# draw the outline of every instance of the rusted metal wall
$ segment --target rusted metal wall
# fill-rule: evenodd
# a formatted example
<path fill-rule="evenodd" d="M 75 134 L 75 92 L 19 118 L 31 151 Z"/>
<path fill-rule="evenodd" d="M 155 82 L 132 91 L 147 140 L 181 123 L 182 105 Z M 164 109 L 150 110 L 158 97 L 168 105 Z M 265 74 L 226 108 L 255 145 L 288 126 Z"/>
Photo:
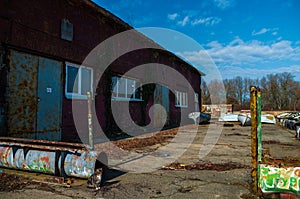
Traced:
<path fill-rule="evenodd" d="M 15 51 L 11 51 L 10 53 L 8 89 L 8 105 L 8 135 L 14 137 L 19 137 L 35 139 L 36 123 L 36 119 L 37 105 L 36 107 L 37 94 L 36 89 L 37 91 L 38 58 L 39 57 L 23 53 L 19 53 Z"/>
<path fill-rule="evenodd" d="M 61 77 L 62 63 L 57 61 L 12 50 L 11 49 L 9 59 L 9 64 L 8 99 L 8 135 L 14 137 L 18 137 L 36 139 L 43 139 L 56 141 L 60 140 L 61 136 L 60 128 L 61 126 L 61 96 L 62 92 L 61 85 L 62 84 Z"/>
<path fill-rule="evenodd" d="M 7 79 L 7 67 L 5 63 L 5 50 L 3 46 L 1 44 L 0 46 L 0 136 L 5 136 L 7 132 L 7 101 L 6 97 Z"/>

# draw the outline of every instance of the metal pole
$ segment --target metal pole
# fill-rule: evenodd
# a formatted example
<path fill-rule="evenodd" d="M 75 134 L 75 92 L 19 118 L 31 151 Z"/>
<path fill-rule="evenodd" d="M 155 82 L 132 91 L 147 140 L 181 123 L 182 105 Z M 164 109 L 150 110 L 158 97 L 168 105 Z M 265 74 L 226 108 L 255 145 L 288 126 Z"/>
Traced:
<path fill-rule="evenodd" d="M 252 86 L 250 86 L 250 100 L 251 120 L 251 149 L 252 165 L 252 169 L 251 173 L 253 186 L 253 190 L 256 194 L 258 190 L 257 184 L 258 186 L 257 179 L 257 170 L 258 166 L 257 161 L 257 143 L 258 145 L 257 138 L 257 91 L 256 87 Z"/>
<path fill-rule="evenodd" d="M 94 150 L 94 145 L 93 132 L 92 117 L 92 99 L 91 92 L 88 91 L 87 93 L 88 101 L 88 126 L 89 140 L 89 144 L 92 150 L 93 148 Z"/>
<path fill-rule="evenodd" d="M 258 144 L 258 162 L 261 162 L 262 160 L 262 132 L 261 115 L 261 92 L 259 88 L 257 88 L 257 126 L 258 124 L 257 128 Z"/>

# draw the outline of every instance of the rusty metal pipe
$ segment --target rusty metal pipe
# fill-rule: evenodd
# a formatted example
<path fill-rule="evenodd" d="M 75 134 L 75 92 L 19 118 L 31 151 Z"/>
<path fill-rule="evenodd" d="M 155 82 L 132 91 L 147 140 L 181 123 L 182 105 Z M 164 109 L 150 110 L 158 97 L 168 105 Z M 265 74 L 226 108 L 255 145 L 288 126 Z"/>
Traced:
<path fill-rule="evenodd" d="M 94 150 L 94 144 L 93 131 L 92 116 L 92 97 L 91 92 L 87 92 L 88 102 L 88 126 L 89 140 L 89 144 L 92 150 L 93 148 Z"/>
<path fill-rule="evenodd" d="M 14 140 L 9 138 L 5 139 L 3 137 L 0 141 L 0 166 L 4 167 L 24 170 L 51 174 L 58 175 L 65 177 L 70 176 L 76 177 L 87 178 L 92 174 L 95 168 L 97 159 L 97 155 L 96 151 L 92 151 L 85 147 L 85 145 L 77 145 L 72 148 L 72 143 L 65 143 L 69 146 L 65 147 L 61 145 L 63 143 L 51 142 L 48 141 L 49 145 L 46 145 L 47 141 L 40 141 L 24 139 L 15 139 L 16 142 L 11 141 Z"/>
<path fill-rule="evenodd" d="M 84 144 L 78 143 L 60 142 L 55 141 L 41 140 L 37 140 L 22 138 L 3 137 L 0 137 L 0 141 L 10 142 L 21 143 L 29 143 L 27 144 L 34 143 L 44 145 L 46 144 L 51 146 L 52 145 L 62 146 L 66 147 L 77 148 L 84 148 L 87 146 Z"/>
<path fill-rule="evenodd" d="M 79 150 L 81 149 L 72 149 L 68 147 L 52 146 L 42 145 L 38 145 L 22 143 L 6 142 L 0 141 L 0 146 L 11 146 L 11 147 L 15 146 L 20 147 L 25 147 L 35 149 L 47 150 L 54 151 L 58 150 L 63 151 L 69 151 L 73 153 L 75 153 Z"/>
<path fill-rule="evenodd" d="M 251 145 L 252 169 L 251 173 L 253 186 L 253 190 L 256 194 L 258 190 L 257 175 L 258 164 L 257 161 L 258 156 L 257 149 L 258 145 L 257 136 L 257 88 L 254 86 L 250 86 L 250 100 L 251 120 Z"/>

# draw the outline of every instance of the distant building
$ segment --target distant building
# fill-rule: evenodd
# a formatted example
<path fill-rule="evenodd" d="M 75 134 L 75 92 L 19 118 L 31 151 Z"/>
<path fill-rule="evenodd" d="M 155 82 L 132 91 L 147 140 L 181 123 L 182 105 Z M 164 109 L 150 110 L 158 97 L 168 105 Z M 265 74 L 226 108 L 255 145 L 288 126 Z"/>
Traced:
<path fill-rule="evenodd" d="M 85 58 L 93 48 L 106 39 L 113 35 L 133 28 L 109 12 L 88 0 L 45 0 L 41 1 L 31 0 L 11 0 L 7 1 L 0 1 L 0 129 L 0 135 L 3 136 L 74 142 L 78 142 L 78 131 L 87 135 L 88 131 L 87 116 L 87 91 L 92 91 L 95 102 L 94 109 L 102 129 L 111 134 L 120 130 L 111 113 L 111 103 L 125 103 L 130 101 L 130 114 L 134 123 L 143 126 L 150 122 L 149 109 L 154 103 L 162 104 L 167 112 L 166 127 L 179 125 L 181 115 L 187 118 L 188 113 L 199 110 L 201 99 L 200 83 L 202 73 L 173 54 L 165 50 L 147 49 L 131 52 L 121 57 L 110 65 L 109 69 L 104 75 L 98 66 L 86 66 L 80 67 Z M 134 92 L 134 95 L 128 95 L 127 89 L 137 88 L 145 79 L 133 77 L 121 77 L 124 73 L 138 65 L 152 62 L 164 64 L 171 67 L 182 74 L 190 83 L 195 92 L 189 90 L 187 86 L 173 81 L 176 87 L 175 92 L 171 92 L 167 87 L 159 84 L 146 86 Z M 72 110 L 72 101 L 81 105 L 82 120 L 79 127 L 75 128 Z M 132 38 L 136 42 L 154 42 L 136 31 L 137 38 Z M 154 124 L 160 125 L 162 110 L 158 109 L 155 114 Z M 112 89 L 112 85 L 119 81 L 124 83 L 116 90 Z M 99 76 L 105 76 L 100 81 L 96 80 Z M 81 77 L 80 81 L 76 81 L 77 74 Z M 123 111 L 119 109 L 120 117 L 122 117 Z M 113 47 L 108 47 L 108 51 L 113 51 Z M 170 79 L 168 74 L 161 74 Z M 145 77 L 149 75 L 145 70 Z"/>
<path fill-rule="evenodd" d="M 231 104 L 207 104 L 209 105 L 203 104 L 202 107 L 202 112 L 210 113 L 214 116 L 220 116 L 220 113 L 230 113 L 234 111 L 233 109 L 233 105 Z"/>

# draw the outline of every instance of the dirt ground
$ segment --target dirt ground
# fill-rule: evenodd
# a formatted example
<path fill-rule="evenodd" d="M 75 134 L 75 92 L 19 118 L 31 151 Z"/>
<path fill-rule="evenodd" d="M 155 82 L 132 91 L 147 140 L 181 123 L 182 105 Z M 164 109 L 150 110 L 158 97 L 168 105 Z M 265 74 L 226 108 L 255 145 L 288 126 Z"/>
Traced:
<path fill-rule="evenodd" d="M 34 173 L 29 173 L 1 168 L 0 175 L 0 198 L 32 198 L 41 198 L 45 199 L 50 198 L 138 198 L 234 198 L 259 198 L 251 193 L 251 165 L 250 142 L 250 127 L 242 127 L 237 123 L 233 123 L 224 126 L 223 123 L 214 122 L 211 124 L 199 125 L 196 135 L 192 143 L 185 151 L 175 162 L 165 165 L 159 169 L 152 172 L 142 173 L 126 172 L 118 170 L 118 166 L 111 167 L 105 174 L 105 182 L 102 190 L 97 193 L 86 187 L 86 180 L 74 178 L 70 188 L 65 184 L 53 183 L 54 176 Z M 264 125 L 262 129 L 263 133 L 263 147 L 269 162 L 274 160 L 296 164 L 300 159 L 300 155 L 299 151 L 300 141 L 295 139 L 293 132 L 276 125 Z M 174 137 L 176 133 L 176 128 L 162 132 L 159 136 L 148 140 L 130 139 L 126 141 L 119 141 L 116 145 L 124 149 L 143 154 L 155 151 L 164 145 Z M 222 133 L 213 148 L 208 155 L 202 158 L 199 157 L 199 151 L 203 143 L 208 128 L 210 128 L 212 136 L 218 136 L 218 129 L 223 128 Z M 183 128 L 187 136 L 195 130 L 195 125 L 190 125 Z M 169 148 L 166 157 L 172 156 L 173 148 Z M 177 143 L 179 148 L 184 143 Z M 128 157 L 128 161 L 134 161 Z M 102 148 L 99 144 L 98 148 Z"/>

